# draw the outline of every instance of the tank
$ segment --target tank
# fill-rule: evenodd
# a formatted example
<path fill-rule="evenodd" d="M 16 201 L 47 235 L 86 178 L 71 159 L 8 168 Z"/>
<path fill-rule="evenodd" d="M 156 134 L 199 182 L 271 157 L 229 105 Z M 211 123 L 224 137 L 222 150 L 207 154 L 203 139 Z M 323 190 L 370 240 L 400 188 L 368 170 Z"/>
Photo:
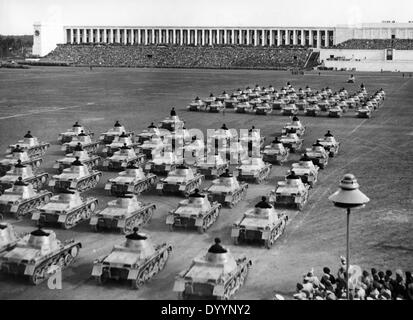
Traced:
<path fill-rule="evenodd" d="M 169 212 L 166 218 L 166 223 L 172 232 L 176 227 L 190 228 L 196 228 L 199 233 L 203 233 L 214 224 L 220 214 L 221 204 L 217 202 L 210 202 L 205 194 L 200 194 L 199 189 L 195 189 L 194 193 L 190 194 L 188 199 L 180 201 L 178 206 L 176 209 Z"/>
<path fill-rule="evenodd" d="M 267 179 L 270 173 L 272 165 L 269 163 L 264 162 L 261 158 L 251 157 L 253 158 L 247 159 L 242 161 L 240 166 L 238 167 L 239 175 L 239 180 L 249 181 L 253 181 L 260 184 L 266 179 Z"/>
<path fill-rule="evenodd" d="M 286 161 L 289 155 L 289 148 L 284 147 L 284 146 L 281 142 L 277 136 L 269 145 L 265 146 L 264 150 L 262 151 L 263 161 L 268 162 L 274 164 L 280 164 Z"/>
<path fill-rule="evenodd" d="M 89 130 L 88 130 L 81 125 L 77 122 L 75 122 L 71 129 L 69 129 L 65 132 L 59 134 L 58 137 L 58 141 L 60 141 L 63 145 L 63 143 L 67 143 L 72 141 L 73 137 L 77 136 L 82 132 L 92 137 L 93 137 L 94 133 Z"/>
<path fill-rule="evenodd" d="M 112 143 L 113 140 L 117 137 L 124 133 L 132 138 L 134 136 L 134 132 L 130 131 L 127 131 L 124 126 L 119 123 L 119 121 L 116 121 L 113 128 L 110 129 L 106 132 L 100 134 L 99 140 L 100 140 L 102 144 L 106 145 Z"/>
<path fill-rule="evenodd" d="M 372 113 L 370 108 L 365 104 L 362 105 L 362 106 L 357 109 L 357 114 L 356 114 L 358 118 L 371 118 L 371 113 Z"/>
<path fill-rule="evenodd" d="M 245 198 L 248 187 L 248 184 L 244 182 L 239 182 L 235 176 L 227 170 L 219 178 L 212 181 L 212 185 L 206 189 L 207 194 L 210 201 L 216 201 L 220 203 L 224 206 L 232 208 L 239 202 Z"/>
<path fill-rule="evenodd" d="M 50 144 L 46 142 L 40 142 L 37 137 L 35 137 L 31 135 L 31 131 L 28 131 L 27 133 L 22 140 L 20 140 L 15 144 L 9 145 L 8 150 L 7 148 L 7 153 L 12 153 L 12 152 L 19 144 L 19 148 L 24 149 L 22 150 L 26 151 L 29 156 L 29 157 L 42 156 L 46 153 L 46 151 L 50 146 Z"/>
<path fill-rule="evenodd" d="M 256 106 L 263 103 L 263 101 L 261 99 L 259 94 L 258 93 L 254 93 L 249 95 L 249 104 L 255 109 Z"/>
<path fill-rule="evenodd" d="M 78 254 L 81 247 L 81 243 L 72 239 L 63 242 L 57 239 L 55 232 L 51 230 L 43 230 L 39 228 L 22 238 L 13 249 L 5 254 L 0 256 L 0 268 L 2 273 L 14 275 L 27 278 L 31 284 L 38 285 L 60 270 L 64 270 L 73 263 Z"/>
<path fill-rule="evenodd" d="M 314 105 L 318 106 L 319 100 L 315 95 L 311 94 L 306 98 L 308 99 L 306 99 L 309 105 L 309 107 L 314 106 Z"/>
<path fill-rule="evenodd" d="M 68 229 L 72 228 L 83 221 L 89 220 L 96 209 L 98 204 L 98 198 L 90 197 L 83 198 L 78 191 L 69 189 L 57 195 L 54 195 L 47 204 L 39 207 L 34 212 L 32 216 L 32 220 L 37 222 L 39 226 L 44 226 L 46 224 L 57 224 L 64 229 Z"/>
<path fill-rule="evenodd" d="M 299 176 L 303 182 L 310 185 L 312 188 L 317 181 L 319 168 L 317 167 L 319 166 L 315 166 L 311 159 L 304 155 L 305 156 L 301 157 L 298 163 L 293 163 L 291 168 L 290 173 L 292 172 L 297 176 Z"/>
<path fill-rule="evenodd" d="M 83 131 L 78 136 L 74 136 L 71 141 L 72 142 L 64 143 L 62 146 L 61 150 L 66 152 L 65 153 L 67 154 L 74 153 L 75 148 L 80 144 L 84 150 L 88 152 L 89 153 L 96 153 L 99 147 L 100 142 L 96 142 L 92 141 L 90 136 L 86 135 Z"/>
<path fill-rule="evenodd" d="M 144 173 L 142 168 L 131 165 L 126 168 L 125 171 L 120 172 L 118 176 L 109 180 L 105 185 L 105 190 L 107 190 L 110 195 L 117 196 L 121 196 L 132 193 L 138 195 L 141 193 L 151 189 L 156 182 L 157 176 L 151 173 Z"/>
<path fill-rule="evenodd" d="M 257 104 L 255 107 L 255 113 L 258 115 L 267 115 L 271 113 L 272 113 L 272 108 L 267 102 L 263 102 L 265 103 Z"/>
<path fill-rule="evenodd" d="M 204 179 L 204 175 L 195 172 L 185 164 L 182 164 L 178 166 L 177 165 L 176 169 L 169 172 L 166 178 L 162 179 L 157 185 L 156 188 L 159 194 L 172 193 L 180 193 L 185 196 L 189 196 L 195 189 L 199 189 Z"/>
<path fill-rule="evenodd" d="M 200 110 L 205 109 L 205 103 L 198 97 L 196 97 L 187 107 L 188 110 L 191 111 L 202 111 Z"/>
<path fill-rule="evenodd" d="M 139 144 L 143 144 L 146 141 L 150 140 L 155 137 L 159 137 L 161 134 L 161 132 L 156 125 L 155 126 L 153 122 L 148 126 L 148 128 L 144 130 L 140 133 L 136 135 L 136 140 Z"/>
<path fill-rule="evenodd" d="M 20 239 L 20 238 L 16 233 L 14 229 L 12 224 L 8 223 L 4 223 L 0 222 L 0 256 L 6 252 L 7 252 L 13 249 L 16 245 Z"/>
<path fill-rule="evenodd" d="M 138 151 L 138 143 L 133 141 L 124 131 L 120 136 L 114 138 L 114 139 L 111 143 L 106 145 L 102 150 L 102 152 L 106 154 L 106 156 L 110 157 L 110 156 L 114 155 L 115 152 L 119 150 L 124 146 L 126 146 L 135 150 L 135 152 Z"/>
<path fill-rule="evenodd" d="M 270 93 L 266 91 L 264 91 L 261 95 L 261 97 L 260 97 L 263 102 L 266 103 L 270 103 L 272 101 L 272 97 Z M 271 108 L 272 110 L 272 107 Z"/>
<path fill-rule="evenodd" d="M 206 107 L 210 105 L 211 104 L 216 101 L 216 98 L 213 93 L 210 93 L 209 97 L 208 97 L 204 99 L 203 100 L 204 103 Z"/>
<path fill-rule="evenodd" d="M 151 219 L 156 208 L 155 204 L 151 203 L 144 203 L 137 200 L 137 195 L 128 194 L 111 201 L 109 201 L 106 208 L 97 212 L 97 213 L 90 218 L 90 225 L 93 231 L 98 231 L 102 229 L 114 229 L 126 234 L 132 232 L 136 228 L 146 225 Z"/>
<path fill-rule="evenodd" d="M 252 106 L 248 101 L 243 101 L 245 102 L 239 102 L 239 103 L 235 105 L 234 111 L 237 113 L 249 113 L 253 111 L 253 107 Z"/>
<path fill-rule="evenodd" d="M 20 145 L 16 145 L 16 148 L 13 149 L 11 154 L 6 155 L 3 159 L 0 160 L 0 177 L 7 173 L 6 172 L 11 170 L 13 166 L 15 166 L 20 159 L 21 164 L 29 166 L 34 170 L 40 167 L 43 161 L 41 156 L 37 155 L 30 157 L 27 152 L 20 148 Z"/>
<path fill-rule="evenodd" d="M 46 184 L 48 177 L 48 173 L 42 173 L 38 172 L 34 173 L 31 167 L 22 164 L 20 160 L 18 160 L 16 165 L 2 177 L 0 177 L 0 193 L 7 189 L 11 188 L 15 182 L 19 180 L 19 177 L 21 177 L 23 182 L 31 184 L 35 190 L 39 190 Z"/>
<path fill-rule="evenodd" d="M 331 117 L 338 118 L 342 117 L 343 113 L 343 112 L 342 108 L 338 105 L 331 107 L 328 112 L 328 116 Z"/>
<path fill-rule="evenodd" d="M 295 175 L 293 171 L 286 177 L 285 181 L 278 181 L 276 189 L 271 191 L 269 197 L 269 202 L 275 206 L 282 205 L 295 206 L 301 211 L 308 200 L 310 186 L 308 184 L 304 184 L 299 176 Z"/>
<path fill-rule="evenodd" d="M 215 101 L 210 104 L 206 106 L 205 110 L 208 112 L 213 113 L 218 113 L 224 111 L 225 107 L 224 103 L 220 101 Z"/>
<path fill-rule="evenodd" d="M 49 182 L 49 186 L 52 187 L 55 192 L 63 191 L 69 189 L 74 189 L 83 192 L 91 189 L 96 187 L 102 175 L 102 172 L 95 170 L 89 171 L 88 167 L 80 162 L 78 158 L 72 163 L 70 168 L 64 169 L 62 173 L 58 175 L 54 175 Z"/>
<path fill-rule="evenodd" d="M 18 179 L 10 189 L 6 189 L 4 193 L 0 197 L 0 212 L 3 214 L 13 214 L 14 218 L 20 219 L 34 210 L 46 203 L 48 203 L 53 193 L 45 190 L 41 190 L 37 192 L 34 190 L 32 185 L 24 182 L 21 176 Z"/>
<path fill-rule="evenodd" d="M 297 103 L 295 103 L 299 111 L 300 110 L 306 110 L 306 109 L 309 105 L 306 99 L 302 98 L 300 98 L 300 99 L 295 102 Z"/>
<path fill-rule="evenodd" d="M 345 101 L 347 105 L 350 109 L 353 109 L 357 107 L 358 105 L 357 101 L 353 98 L 355 97 L 350 97 L 345 100 Z"/>
<path fill-rule="evenodd" d="M 296 133 L 299 137 L 303 136 L 305 133 L 306 128 L 301 122 L 297 116 L 293 116 L 292 119 L 292 121 L 286 124 L 282 130 L 282 134 L 285 134 L 292 129 L 294 129 Z"/>
<path fill-rule="evenodd" d="M 187 300 L 191 299 L 226 300 L 230 299 L 244 284 L 252 264 L 253 263 L 244 256 L 235 259 L 227 248 L 222 247 L 220 243 L 220 239 L 216 237 L 214 246 L 211 246 L 206 254 L 202 254 L 193 259 L 189 267 L 185 270 L 178 274 L 175 280 L 173 291 L 178 293 L 178 298 Z"/>
<path fill-rule="evenodd" d="M 318 107 L 319 107 L 321 112 L 328 112 L 331 106 L 329 101 L 327 99 L 323 99 L 318 102 Z"/>
<path fill-rule="evenodd" d="M 310 105 L 306 107 L 305 111 L 305 115 L 307 116 L 311 116 L 316 117 L 321 111 L 320 107 L 316 104 L 310 104 Z"/>
<path fill-rule="evenodd" d="M 180 119 L 177 115 L 173 115 L 173 116 L 168 117 L 161 121 L 159 125 L 157 126 L 161 129 L 167 130 L 169 131 L 173 131 L 181 129 L 183 129 L 184 125 L 184 121 Z"/>
<path fill-rule="evenodd" d="M 292 116 L 298 114 L 298 109 L 295 104 L 291 103 L 282 107 L 282 115 L 287 116 Z"/>
<path fill-rule="evenodd" d="M 59 173 L 62 173 L 64 169 L 69 168 L 78 156 L 80 162 L 88 167 L 89 170 L 92 170 L 98 166 L 100 161 L 101 157 L 93 154 L 89 154 L 86 150 L 84 150 L 82 146 L 79 142 L 78 145 L 74 148 L 73 153 L 67 154 L 64 158 L 57 160 L 53 166 Z"/>
<path fill-rule="evenodd" d="M 229 166 L 228 162 L 225 158 L 224 160 L 220 155 L 216 155 L 212 156 L 208 156 L 203 159 L 203 161 L 198 161 L 195 165 L 196 168 L 199 173 L 205 176 L 206 179 L 214 178 L 219 176 L 225 172 L 225 171 Z"/>
<path fill-rule="evenodd" d="M 232 94 L 231 97 L 224 100 L 224 106 L 227 108 L 235 108 L 236 105 L 240 102 L 238 98 L 239 95 L 236 95 Z"/>
<path fill-rule="evenodd" d="M 146 161 L 146 156 L 142 153 L 136 154 L 133 148 L 125 144 L 110 157 L 105 159 L 102 164 L 105 169 L 110 170 L 122 170 L 128 166 L 132 165 L 136 166 L 141 165 Z"/>
<path fill-rule="evenodd" d="M 133 289 L 139 289 L 148 281 L 164 269 L 168 260 L 172 250 L 172 245 L 165 243 L 154 245 L 150 240 L 147 235 L 138 232 L 137 227 L 134 232 L 126 236 L 126 240 L 122 243 L 113 247 L 112 251 L 108 254 L 95 260 L 93 264 L 92 275 L 96 280 L 98 284 L 105 284 L 109 279 L 118 280 L 127 280 Z"/>
<path fill-rule="evenodd" d="M 339 150 L 340 144 L 335 138 L 329 129 L 322 139 L 319 139 L 319 143 L 324 146 L 324 148 L 328 153 L 330 157 L 333 157 L 338 154 Z"/>
<path fill-rule="evenodd" d="M 176 168 L 177 161 L 177 157 L 174 152 L 170 151 L 165 151 L 165 152 L 155 155 L 154 155 L 152 160 L 148 161 L 145 165 L 145 171 L 151 172 L 158 175 L 165 175 L 172 171 Z"/>
<path fill-rule="evenodd" d="M 294 153 L 295 152 L 301 149 L 303 141 L 297 134 L 295 130 L 296 129 L 289 129 L 286 134 L 281 136 L 281 138 L 279 139 L 284 146 L 284 147 L 289 148 L 290 152 Z"/>
<path fill-rule="evenodd" d="M 148 140 L 144 141 L 140 146 L 140 148 L 141 152 L 145 155 L 148 160 L 152 160 L 153 158 L 153 154 L 159 152 L 166 147 L 166 145 L 161 137 L 157 136 L 155 136 Z"/>
<path fill-rule="evenodd" d="M 305 154 L 309 158 L 313 161 L 313 163 L 323 169 L 327 166 L 328 162 L 329 156 L 323 145 L 321 144 L 319 140 L 318 139 L 316 143 L 312 145 L 312 148 L 307 148 Z"/>
<path fill-rule="evenodd" d="M 279 212 L 274 209 L 273 206 L 268 203 L 266 197 L 262 197 L 262 201 L 257 204 L 254 208 L 248 210 L 243 214 L 242 218 L 234 223 L 231 230 L 231 237 L 235 245 L 236 244 L 246 241 L 250 242 L 254 241 L 264 243 L 265 248 L 270 249 L 277 239 L 283 234 L 289 217 L 283 212 Z"/>

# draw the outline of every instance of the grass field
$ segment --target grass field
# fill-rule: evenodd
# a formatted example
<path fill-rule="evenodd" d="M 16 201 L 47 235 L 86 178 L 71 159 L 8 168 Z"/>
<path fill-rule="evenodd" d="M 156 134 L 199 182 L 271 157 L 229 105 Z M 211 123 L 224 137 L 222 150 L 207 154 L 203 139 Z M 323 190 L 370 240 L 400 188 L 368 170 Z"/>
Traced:
<path fill-rule="evenodd" d="M 355 173 L 362 190 L 372 200 L 365 208 L 351 214 L 351 262 L 365 268 L 411 269 L 413 265 L 413 183 L 413 80 L 397 74 L 357 73 L 357 84 L 346 84 L 348 74 L 342 73 L 309 74 L 304 76 L 293 76 L 289 73 L 275 71 L 139 69 L 81 68 L 32 68 L 28 70 L 0 70 L 0 150 L 17 141 L 29 130 L 41 140 L 52 142 L 41 169 L 53 174 L 52 164 L 64 155 L 56 141 L 58 133 L 63 132 L 78 120 L 98 134 L 113 126 L 115 120 L 119 120 L 129 129 L 138 132 L 168 115 L 171 106 L 175 106 L 179 116 L 185 120 L 187 128 L 219 128 L 224 121 L 231 128 L 249 128 L 253 125 L 261 129 L 268 141 L 280 131 L 289 118 L 278 115 L 260 116 L 235 114 L 227 111 L 226 115 L 188 112 L 184 108 L 196 95 L 201 97 L 257 84 L 266 86 L 271 84 L 278 89 L 289 80 L 297 88 L 309 85 L 316 90 L 329 85 L 334 91 L 343 87 L 353 93 L 363 81 L 370 93 L 382 87 L 388 94 L 384 106 L 366 120 L 347 115 L 340 119 L 299 117 L 308 128 L 304 138 L 304 147 L 308 147 L 330 128 L 341 143 L 340 152 L 319 175 L 319 181 L 311 191 L 309 203 L 302 212 L 288 210 L 290 221 L 285 233 L 270 251 L 260 246 L 247 245 L 233 246 L 230 240 L 230 229 L 233 222 L 242 216 L 243 212 L 271 190 L 300 155 L 292 155 L 284 166 L 274 166 L 269 180 L 263 185 L 250 185 L 246 199 L 232 209 L 223 209 L 217 222 L 204 234 L 188 231 L 169 232 L 165 222 L 166 213 L 177 206 L 181 198 L 144 193 L 142 200 L 157 204 L 153 221 L 144 229 L 156 243 L 170 242 L 174 249 L 166 268 L 139 291 L 132 291 L 127 284 L 113 283 L 98 287 L 90 276 L 94 259 L 110 251 L 114 244 L 123 240 L 121 235 L 113 233 L 92 233 L 86 223 L 67 231 L 56 229 L 59 239 L 75 238 L 83 243 L 83 249 L 75 264 L 64 272 L 63 290 L 49 290 L 46 283 L 33 287 L 15 278 L 0 276 L 0 299 L 173 299 L 177 296 L 172 290 L 175 275 L 188 266 L 191 259 L 208 248 L 218 235 L 235 256 L 244 254 L 254 262 L 248 280 L 235 299 L 270 299 L 275 291 L 290 297 L 303 274 L 313 267 L 317 274 L 321 274 L 324 266 L 337 270 L 340 255 L 345 255 L 345 212 L 333 207 L 327 197 L 337 189 L 340 178 L 347 172 Z M 103 188 L 105 181 L 117 173 L 105 173 L 97 189 L 85 194 L 98 196 L 100 209 L 112 198 L 105 195 Z M 20 232 L 33 230 L 34 225 L 28 218 L 18 222 L 6 217 Z"/>

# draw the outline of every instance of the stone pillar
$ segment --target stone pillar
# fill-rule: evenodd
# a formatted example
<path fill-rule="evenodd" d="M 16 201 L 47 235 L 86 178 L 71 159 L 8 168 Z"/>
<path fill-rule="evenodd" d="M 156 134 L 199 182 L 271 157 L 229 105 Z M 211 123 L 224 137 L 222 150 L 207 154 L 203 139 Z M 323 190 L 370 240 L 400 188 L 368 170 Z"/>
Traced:
<path fill-rule="evenodd" d="M 309 46 L 313 46 L 314 41 L 313 40 L 313 30 L 310 29 L 308 30 L 309 34 Z"/>
<path fill-rule="evenodd" d="M 298 45 L 297 34 L 297 30 L 292 30 L 293 34 L 293 45 Z"/>
<path fill-rule="evenodd" d="M 321 37 L 320 32 L 321 34 L 320 30 L 317 30 L 317 48 L 320 48 L 321 46 Z"/>
<path fill-rule="evenodd" d="M 281 46 L 282 42 L 281 30 L 279 28 L 277 31 L 277 46 Z"/>
<path fill-rule="evenodd" d="M 303 30 L 301 30 L 301 45 L 304 46 L 305 46 L 305 31 Z"/>
<path fill-rule="evenodd" d="M 173 44 L 177 44 L 176 41 L 176 34 L 177 30 L 175 29 L 173 29 L 173 35 L 172 33 L 173 37 Z"/>
<path fill-rule="evenodd" d="M 198 31 L 196 28 L 194 31 L 194 43 L 197 47 L 198 43 Z"/>
<path fill-rule="evenodd" d="M 288 30 L 286 30 L 285 35 L 285 43 L 286 45 L 290 45 L 290 31 Z"/>
<path fill-rule="evenodd" d="M 254 31 L 254 46 L 257 46 L 258 44 L 258 31 L 256 28 Z"/>

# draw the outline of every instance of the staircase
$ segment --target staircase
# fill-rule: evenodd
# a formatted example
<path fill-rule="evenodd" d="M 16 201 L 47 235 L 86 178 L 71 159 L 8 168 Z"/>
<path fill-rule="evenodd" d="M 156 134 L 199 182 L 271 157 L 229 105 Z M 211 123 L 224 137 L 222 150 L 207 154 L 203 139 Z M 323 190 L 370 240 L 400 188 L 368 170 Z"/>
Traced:
<path fill-rule="evenodd" d="M 320 53 L 319 51 L 312 51 L 309 55 L 304 66 L 304 69 L 308 70 L 313 68 L 319 65 L 319 61 Z"/>

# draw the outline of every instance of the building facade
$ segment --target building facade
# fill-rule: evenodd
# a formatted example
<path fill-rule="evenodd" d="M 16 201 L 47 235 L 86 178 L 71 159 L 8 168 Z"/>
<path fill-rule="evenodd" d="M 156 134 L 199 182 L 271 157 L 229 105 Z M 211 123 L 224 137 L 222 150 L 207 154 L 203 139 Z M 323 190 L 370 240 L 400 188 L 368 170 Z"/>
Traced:
<path fill-rule="evenodd" d="M 195 46 L 230 45 L 275 46 L 291 45 L 296 46 L 304 46 L 318 48 L 328 48 L 349 39 L 385 39 L 395 37 L 403 39 L 413 39 L 413 23 L 382 22 L 377 24 L 365 24 L 358 26 L 339 26 L 330 28 L 322 27 L 161 27 L 128 27 L 92 26 L 66 26 L 62 27 L 38 24 L 34 24 L 34 37 L 33 54 L 41 56 L 46 55 L 55 48 L 57 44 L 99 44 L 97 43 L 132 45 L 191 45 Z"/>

